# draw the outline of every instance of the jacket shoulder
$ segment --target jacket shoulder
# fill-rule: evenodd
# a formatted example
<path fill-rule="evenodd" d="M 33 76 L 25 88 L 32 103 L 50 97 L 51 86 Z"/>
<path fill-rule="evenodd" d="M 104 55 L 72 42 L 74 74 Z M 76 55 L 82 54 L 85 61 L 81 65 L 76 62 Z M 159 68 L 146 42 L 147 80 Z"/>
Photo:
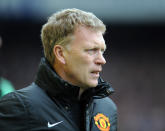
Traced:
<path fill-rule="evenodd" d="M 113 100 L 111 98 L 107 97 L 100 99 L 95 99 L 94 102 L 96 106 L 97 104 L 98 109 L 100 107 L 104 107 L 104 112 L 107 108 L 109 112 L 109 110 L 113 111 L 117 111 L 117 107 Z"/>
<path fill-rule="evenodd" d="M 26 128 L 28 125 L 28 115 L 27 108 L 25 103 L 22 99 L 20 95 L 19 96 L 17 92 L 13 92 L 6 95 L 0 99 L 0 129 L 2 129 L 4 131 L 11 130 L 9 129 L 18 130 L 26 130 Z"/>
<path fill-rule="evenodd" d="M 44 105 L 40 103 L 44 102 L 40 99 L 43 98 L 46 96 L 43 90 L 36 85 L 36 84 L 33 83 L 29 86 L 15 91 L 8 94 L 4 96 L 0 99 L 0 129 L 8 130 L 12 128 L 14 129 L 12 130 L 23 130 L 30 129 L 32 124 L 29 122 L 31 122 L 35 119 L 37 119 L 37 115 L 35 115 L 35 113 L 37 114 L 37 111 L 35 111 L 41 107 L 36 107 L 39 105 Z M 40 120 L 37 121 L 40 122 Z M 10 126 L 10 127 L 8 126 L 9 124 Z M 36 122 L 35 124 L 37 124 Z M 34 109 L 36 110 L 33 110 Z"/>

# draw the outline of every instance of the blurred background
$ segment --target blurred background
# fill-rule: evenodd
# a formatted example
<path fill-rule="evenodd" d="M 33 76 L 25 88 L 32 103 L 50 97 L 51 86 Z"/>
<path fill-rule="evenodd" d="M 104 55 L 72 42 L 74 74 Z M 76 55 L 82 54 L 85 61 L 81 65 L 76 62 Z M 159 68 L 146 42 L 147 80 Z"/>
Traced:
<path fill-rule="evenodd" d="M 50 15 L 55 12 L 65 8 L 78 8 L 83 10 L 92 12 L 101 19 L 102 19 L 107 26 L 107 31 L 104 36 L 108 48 L 105 55 L 107 62 L 102 73 L 102 76 L 105 80 L 110 82 L 115 90 L 115 94 L 110 97 L 114 100 L 118 107 L 118 117 L 119 131 L 165 131 L 165 106 L 164 102 L 165 98 L 165 21 L 165 0 L 159 0 L 103 0 L 99 1 L 95 0 L 85 0 L 81 1 L 73 0 L 34 0 L 0 0 L 0 36 L 2 37 L 3 45 L 0 51 L 0 75 L 11 81 L 15 88 L 15 89 L 19 89 L 29 85 L 34 80 L 40 59 L 43 55 L 43 51 L 40 36 L 40 31 L 42 26 Z"/>

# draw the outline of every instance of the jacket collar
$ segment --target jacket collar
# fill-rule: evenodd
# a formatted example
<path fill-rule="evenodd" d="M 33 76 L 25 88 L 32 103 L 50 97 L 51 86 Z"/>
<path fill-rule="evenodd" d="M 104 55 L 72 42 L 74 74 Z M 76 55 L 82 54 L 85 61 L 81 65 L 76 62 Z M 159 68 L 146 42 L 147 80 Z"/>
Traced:
<path fill-rule="evenodd" d="M 70 84 L 66 81 L 64 80 L 59 76 L 57 74 L 46 59 L 44 58 L 42 58 L 40 63 L 38 72 L 36 78 L 35 82 L 38 86 L 42 88 L 48 93 L 52 96 L 57 97 L 65 97 L 71 99 L 78 99 L 79 95 L 79 93 L 80 87 L 74 86 Z M 100 77 L 98 83 L 98 86 L 94 88 L 90 88 L 83 92 L 82 96 L 81 94 L 81 99 L 87 99 L 93 97 L 97 98 L 101 98 L 109 96 L 110 94 L 114 92 L 114 91 L 110 84 L 106 82 L 104 82 Z"/>
<path fill-rule="evenodd" d="M 35 82 L 38 86 L 42 88 L 48 93 L 52 96 L 55 97 L 65 97 L 73 99 L 78 98 L 79 94 L 79 90 L 80 88 L 76 86 L 74 86 L 70 84 L 61 78 L 57 74 L 46 59 L 44 58 L 42 58 L 40 63 L 39 68 Z"/>
<path fill-rule="evenodd" d="M 85 102 L 86 103 L 87 101 L 91 101 L 89 100 L 93 98 L 97 99 L 100 99 L 108 96 L 114 93 L 114 90 L 111 85 L 107 82 L 103 81 L 104 80 L 100 77 L 99 76 L 98 85 L 94 88 L 89 88 L 85 91 L 83 92 L 80 98 L 80 100 Z"/>

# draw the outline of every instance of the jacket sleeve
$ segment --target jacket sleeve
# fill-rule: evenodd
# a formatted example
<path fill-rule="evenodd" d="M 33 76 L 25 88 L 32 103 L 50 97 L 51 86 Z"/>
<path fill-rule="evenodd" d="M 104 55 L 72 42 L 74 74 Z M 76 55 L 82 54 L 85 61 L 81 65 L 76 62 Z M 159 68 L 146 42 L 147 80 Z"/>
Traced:
<path fill-rule="evenodd" d="M 27 114 L 26 107 L 23 101 L 19 95 L 15 92 L 11 92 L 13 93 L 10 93 L 0 99 L 0 130 L 5 131 L 12 131 L 27 130 L 28 120 Z"/>

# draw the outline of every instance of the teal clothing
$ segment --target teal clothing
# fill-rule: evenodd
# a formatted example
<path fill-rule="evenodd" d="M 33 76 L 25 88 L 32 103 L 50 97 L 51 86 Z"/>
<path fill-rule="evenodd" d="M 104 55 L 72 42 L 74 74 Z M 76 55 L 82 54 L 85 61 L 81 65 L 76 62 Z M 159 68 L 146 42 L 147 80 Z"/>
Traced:
<path fill-rule="evenodd" d="M 0 98 L 5 95 L 15 90 L 13 86 L 10 81 L 7 80 L 1 77 L 0 80 Z"/>

